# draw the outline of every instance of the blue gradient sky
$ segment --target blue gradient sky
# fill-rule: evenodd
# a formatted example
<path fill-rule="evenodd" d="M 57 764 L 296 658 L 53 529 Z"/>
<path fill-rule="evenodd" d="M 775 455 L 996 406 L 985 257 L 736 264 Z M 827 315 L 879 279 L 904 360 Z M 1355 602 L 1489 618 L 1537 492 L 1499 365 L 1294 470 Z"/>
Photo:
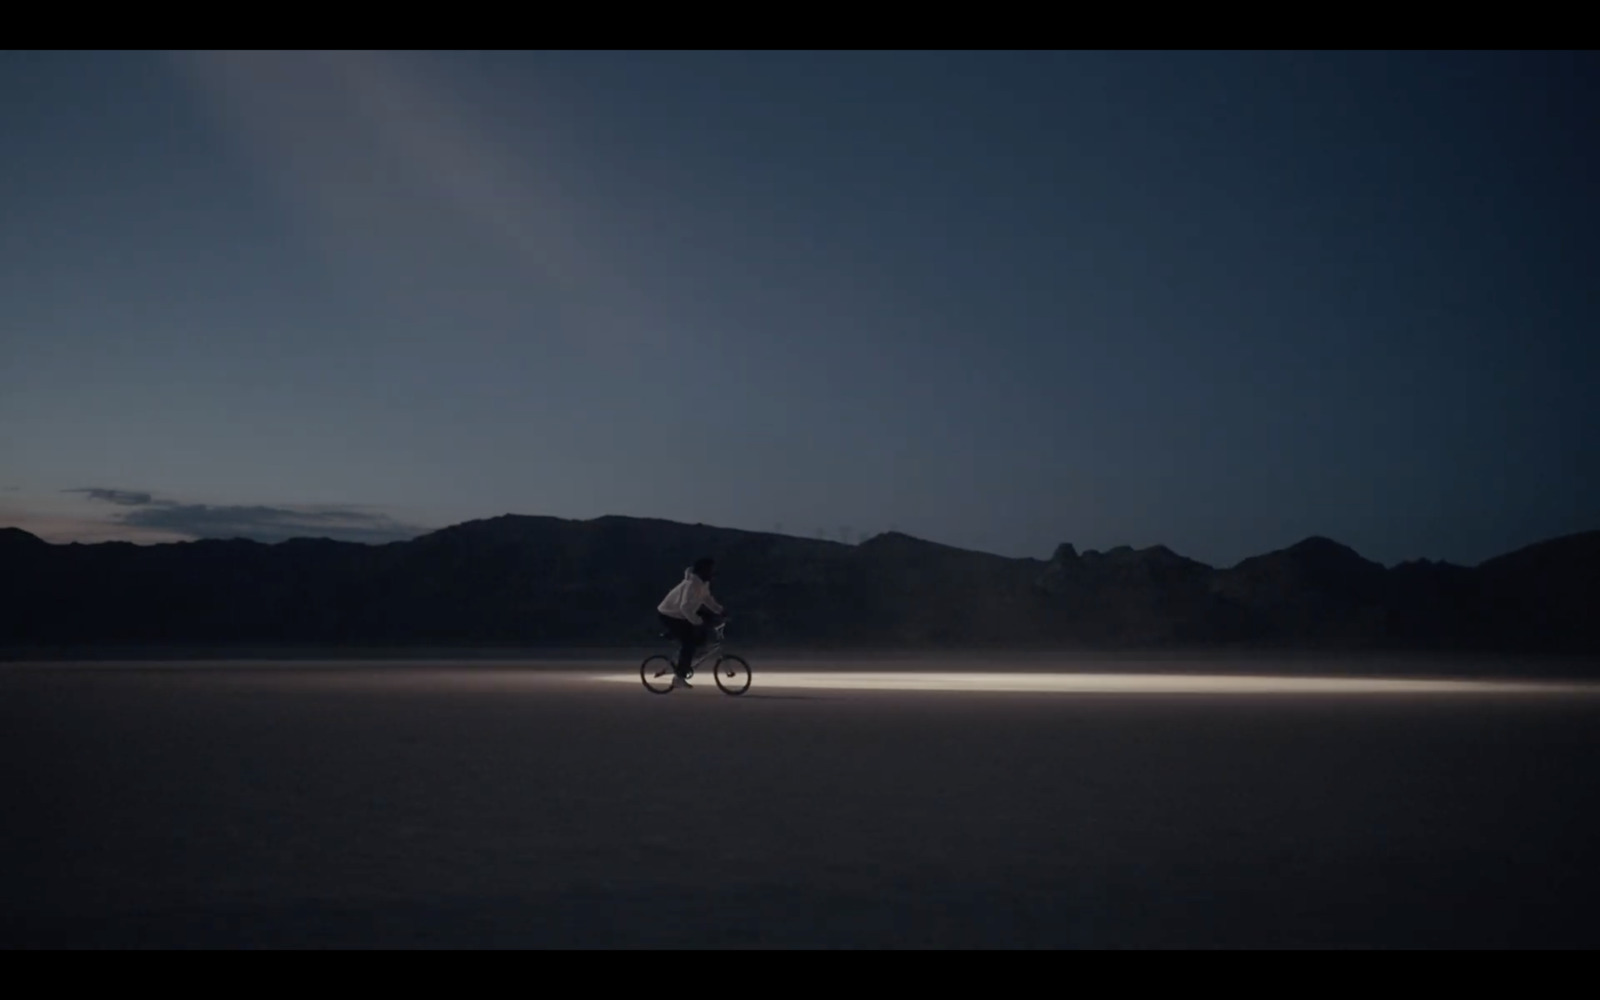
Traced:
<path fill-rule="evenodd" d="M 1086 548 L 1163 543 L 1217 565 L 1323 533 L 1387 563 L 1418 556 L 1469 563 L 1551 535 L 1600 527 L 1600 184 L 1597 58 L 1583 54 L 603 54 L 9 54 L 0 61 L 0 519 L 57 540 L 302 533 L 373 539 L 500 513 L 643 515 L 803 534 L 900 530 L 952 544 L 1042 558 L 1061 540 Z"/>

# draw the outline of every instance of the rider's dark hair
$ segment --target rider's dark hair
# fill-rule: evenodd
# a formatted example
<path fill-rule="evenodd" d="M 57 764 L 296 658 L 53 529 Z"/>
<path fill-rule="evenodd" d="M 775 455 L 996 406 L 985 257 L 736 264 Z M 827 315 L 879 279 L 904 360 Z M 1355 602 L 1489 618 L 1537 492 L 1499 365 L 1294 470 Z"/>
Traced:
<path fill-rule="evenodd" d="M 693 565 L 693 570 L 696 575 L 704 578 L 715 566 L 715 560 L 710 557 L 703 557 L 696 560 Z"/>

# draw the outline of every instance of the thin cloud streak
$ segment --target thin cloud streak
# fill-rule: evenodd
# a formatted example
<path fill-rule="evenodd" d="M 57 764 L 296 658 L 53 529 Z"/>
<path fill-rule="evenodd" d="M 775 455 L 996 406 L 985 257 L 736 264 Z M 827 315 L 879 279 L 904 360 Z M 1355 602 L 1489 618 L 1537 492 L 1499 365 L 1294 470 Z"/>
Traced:
<path fill-rule="evenodd" d="M 85 535 L 101 540 L 130 535 L 151 540 L 243 538 L 272 544 L 294 538 L 321 538 L 375 544 L 407 540 L 431 530 L 426 527 L 405 523 L 375 508 L 359 505 L 213 505 L 158 498 L 147 492 L 96 487 L 62 491 L 85 495 L 92 501 L 130 509 L 116 513 L 109 522 L 83 518 L 53 518 L 24 515 L 18 518 L 18 526 L 27 528 L 28 524 L 49 524 L 53 534 L 82 541 Z"/>
<path fill-rule="evenodd" d="M 93 500 L 111 503 L 123 506 L 140 506 L 149 504 L 153 502 L 153 495 L 147 492 L 96 488 L 78 488 L 62 492 L 82 494 Z"/>
<path fill-rule="evenodd" d="M 137 527 L 171 531 L 199 538 L 245 538 L 265 542 L 277 542 L 295 538 L 322 538 L 369 543 L 382 543 L 407 540 L 425 532 L 425 528 L 402 524 L 385 515 L 349 508 L 301 509 L 255 505 L 160 504 L 135 510 L 121 517 L 122 523 Z"/>
<path fill-rule="evenodd" d="M 576 346 L 614 351 L 634 346 L 658 329 L 631 300 L 631 286 L 576 218 L 551 167 L 511 155 L 492 139 L 467 102 L 455 98 L 413 58 L 378 52 L 178 52 L 169 56 L 204 102 L 309 231 L 329 265 L 341 271 L 378 265 L 382 273 L 370 275 L 387 297 L 430 274 L 431 262 L 416 249 L 438 243 L 431 219 L 442 210 L 462 231 L 503 249 L 509 274 L 537 275 L 581 324 Z"/>

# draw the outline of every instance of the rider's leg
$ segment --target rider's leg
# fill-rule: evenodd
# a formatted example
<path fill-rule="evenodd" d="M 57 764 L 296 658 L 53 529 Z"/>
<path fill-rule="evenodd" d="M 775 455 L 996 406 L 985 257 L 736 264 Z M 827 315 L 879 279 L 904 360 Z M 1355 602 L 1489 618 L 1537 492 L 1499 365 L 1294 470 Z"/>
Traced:
<path fill-rule="evenodd" d="M 685 636 L 681 641 L 679 666 L 678 673 L 686 677 L 693 663 L 693 657 L 703 643 L 704 639 L 700 628 L 686 622 Z"/>
<path fill-rule="evenodd" d="M 659 615 L 667 630 L 677 638 L 680 645 L 675 672 L 680 677 L 686 676 L 692 660 L 692 656 L 698 641 L 698 631 L 693 624 L 683 619 L 669 617 L 665 615 Z"/>
<path fill-rule="evenodd" d="M 703 622 L 697 626 L 689 626 L 695 631 L 695 639 L 693 652 L 697 653 L 710 644 L 711 638 L 711 629 L 720 622 L 722 617 L 703 604 L 699 609 L 698 613 Z M 693 663 L 691 658 L 684 663 Z"/>

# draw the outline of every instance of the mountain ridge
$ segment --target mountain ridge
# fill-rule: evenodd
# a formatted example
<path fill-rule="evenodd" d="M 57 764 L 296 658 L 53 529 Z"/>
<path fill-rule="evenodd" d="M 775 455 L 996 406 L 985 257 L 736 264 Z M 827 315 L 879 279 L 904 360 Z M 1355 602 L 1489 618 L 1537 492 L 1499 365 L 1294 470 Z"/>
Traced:
<path fill-rule="evenodd" d="M 618 514 L 584 520 L 506 513 L 450 525 L 406 541 L 366 543 L 302 537 L 276 542 L 211 539 L 143 545 L 119 542 L 53 544 L 18 528 L 0 528 L 0 562 L 12 570 L 0 577 L 0 645 L 190 644 L 632 644 L 654 637 L 654 606 L 696 555 L 713 552 L 723 567 L 717 593 L 738 614 L 740 642 L 919 648 L 1001 644 L 1113 647 L 1275 648 L 1600 653 L 1600 530 L 1535 542 L 1470 567 L 1418 559 L 1386 567 L 1331 539 L 1318 535 L 1219 569 L 1160 545 L 1081 552 L 1064 542 L 1047 559 L 1007 557 L 885 531 L 856 544 Z"/>

